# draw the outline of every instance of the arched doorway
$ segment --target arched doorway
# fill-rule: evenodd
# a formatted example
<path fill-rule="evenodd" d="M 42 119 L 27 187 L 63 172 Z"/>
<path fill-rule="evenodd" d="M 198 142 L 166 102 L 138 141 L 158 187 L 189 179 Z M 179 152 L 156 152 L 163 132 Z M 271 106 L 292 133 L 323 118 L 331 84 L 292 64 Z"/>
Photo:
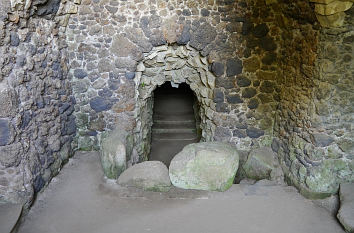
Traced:
<path fill-rule="evenodd" d="M 192 143 L 199 142 L 201 135 L 200 125 L 199 106 L 198 101 L 192 90 L 190 88 L 186 83 L 176 84 L 170 82 L 166 82 L 154 91 L 154 99 L 153 120 L 151 146 L 151 151 L 149 156 L 149 160 L 156 160 L 164 162 L 169 167 L 170 162 L 175 155 L 182 150 L 184 146 Z"/>
<path fill-rule="evenodd" d="M 136 87 L 135 98 L 136 103 L 134 113 L 135 120 L 134 137 L 134 148 L 137 154 L 132 157 L 133 164 L 135 162 L 149 160 L 151 154 L 152 136 L 155 95 L 159 95 L 165 87 L 172 91 L 171 82 L 174 86 L 178 85 L 177 91 L 188 92 L 197 99 L 192 103 L 199 103 L 194 107 L 195 116 L 199 116 L 200 122 L 197 128 L 198 136 L 198 140 L 203 141 L 213 141 L 215 129 L 214 116 L 216 109 L 213 99 L 213 90 L 215 86 L 216 77 L 209 71 L 209 64 L 206 58 L 200 55 L 200 53 L 192 48 L 184 46 L 161 46 L 155 48 L 138 64 L 135 79 L 134 79 Z M 197 125 L 198 120 L 194 121 Z"/>

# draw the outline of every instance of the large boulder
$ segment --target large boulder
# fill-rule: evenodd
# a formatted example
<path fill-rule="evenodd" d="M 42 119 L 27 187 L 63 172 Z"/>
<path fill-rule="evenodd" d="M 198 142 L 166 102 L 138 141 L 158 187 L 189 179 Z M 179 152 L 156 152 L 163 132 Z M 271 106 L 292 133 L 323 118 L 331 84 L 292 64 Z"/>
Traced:
<path fill-rule="evenodd" d="M 140 188 L 147 191 L 165 192 L 169 191 L 171 187 L 171 183 L 168 172 L 168 168 L 162 162 L 158 161 L 146 161 L 148 162 L 143 162 L 135 165 L 131 167 L 126 170 L 119 176 L 118 180 L 118 184 L 123 186 Z"/>
<path fill-rule="evenodd" d="M 272 180 L 276 180 L 283 181 L 283 174 L 278 161 L 275 153 L 271 149 L 267 147 L 263 147 L 261 148 L 253 149 L 249 154 L 247 159 L 245 163 L 244 163 L 242 167 L 246 177 L 251 179 L 258 180 L 267 179 Z"/>
<path fill-rule="evenodd" d="M 340 198 L 340 208 L 338 212 L 337 217 L 347 232 L 352 233 L 354 233 L 354 183 L 346 183 L 340 185 L 340 190 L 339 194 Z"/>
<path fill-rule="evenodd" d="M 118 128 L 113 131 L 104 135 L 102 140 L 101 145 L 100 157 L 103 170 L 106 177 L 110 179 L 117 179 L 122 172 L 126 169 L 127 165 L 127 160 L 129 160 L 132 152 L 132 137 L 123 129 Z"/>
<path fill-rule="evenodd" d="M 207 190 L 214 191 L 224 191 L 230 188 L 233 183 L 239 164 L 239 156 L 237 151 L 233 147 L 228 144 L 219 142 L 205 142 L 201 143 L 197 143 L 188 145 L 172 159 L 169 169 L 169 173 L 172 184 L 177 187 L 185 189 Z"/>

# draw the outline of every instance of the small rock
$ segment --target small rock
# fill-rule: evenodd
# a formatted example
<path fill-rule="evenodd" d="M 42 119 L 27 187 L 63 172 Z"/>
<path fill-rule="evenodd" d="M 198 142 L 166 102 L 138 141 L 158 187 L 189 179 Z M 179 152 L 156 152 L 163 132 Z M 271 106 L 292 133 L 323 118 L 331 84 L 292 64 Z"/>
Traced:
<path fill-rule="evenodd" d="M 177 44 L 180 45 L 185 45 L 189 42 L 191 38 L 190 29 L 190 25 L 184 25 L 183 28 L 181 35 L 177 39 Z"/>
<path fill-rule="evenodd" d="M 218 62 L 214 62 L 211 67 L 211 71 L 215 74 L 215 76 L 219 77 L 223 75 L 224 73 L 224 66 L 223 64 Z"/>
<path fill-rule="evenodd" d="M 217 103 L 216 106 L 216 111 L 218 112 L 222 112 L 226 113 L 230 112 L 230 110 L 228 104 L 224 103 Z"/>
<path fill-rule="evenodd" d="M 214 100 L 213 98 L 214 103 L 223 103 L 224 101 L 224 92 L 223 94 L 222 90 L 218 89 L 214 89 Z"/>
<path fill-rule="evenodd" d="M 113 39 L 111 50 L 117 57 L 125 57 L 132 56 L 130 57 L 134 59 L 132 60 L 138 60 L 142 57 L 142 53 L 137 46 L 125 38 L 124 36 L 120 35 L 116 35 Z"/>
<path fill-rule="evenodd" d="M 254 97 L 257 93 L 257 90 L 253 88 L 245 88 L 242 92 L 242 97 L 245 98 L 250 98 Z"/>
<path fill-rule="evenodd" d="M 20 42 L 18 34 L 14 32 L 13 31 L 10 35 L 10 44 L 11 46 L 15 46 L 15 47 L 19 46 Z"/>
<path fill-rule="evenodd" d="M 243 101 L 239 95 L 235 94 L 230 94 L 232 95 L 227 96 L 227 102 L 231 104 L 234 104 L 243 103 Z"/>
<path fill-rule="evenodd" d="M 250 86 L 251 82 L 248 78 L 241 76 L 242 77 L 237 77 L 237 78 L 236 82 L 237 86 L 242 87 L 246 87 Z"/>
<path fill-rule="evenodd" d="M 215 85 L 218 87 L 224 87 L 226 89 L 230 89 L 234 88 L 234 80 L 229 78 L 217 78 L 215 81 Z"/>
<path fill-rule="evenodd" d="M 104 88 L 98 92 L 98 94 L 100 97 L 107 98 L 111 97 L 113 94 L 113 92 L 107 88 Z"/>
<path fill-rule="evenodd" d="M 262 63 L 267 64 L 265 65 L 270 65 L 276 61 L 277 57 L 277 55 L 273 52 L 267 52 L 263 58 L 262 59 Z"/>
<path fill-rule="evenodd" d="M 197 29 L 193 34 L 191 37 L 190 46 L 198 50 L 202 50 L 209 44 L 215 40 L 217 34 L 216 29 L 209 24 L 207 23 L 205 23 L 200 26 Z"/>
<path fill-rule="evenodd" d="M 249 178 L 245 178 L 241 180 L 239 184 L 246 185 L 252 185 L 256 183 L 256 180 L 248 179 Z"/>
<path fill-rule="evenodd" d="M 166 165 L 159 161 L 146 161 L 148 162 L 143 162 L 135 165 L 126 170 L 119 176 L 118 180 L 118 184 L 123 186 L 134 187 L 140 188 L 147 191 L 164 192 L 169 191 L 171 187 L 171 183 Z"/>
<path fill-rule="evenodd" d="M 253 33 L 255 37 L 260 38 L 266 36 L 269 31 L 269 30 L 268 26 L 264 23 L 260 24 L 254 27 L 253 32 Z"/>
<path fill-rule="evenodd" d="M 90 82 L 87 80 L 76 80 L 78 81 L 73 81 L 72 83 L 72 87 L 74 92 L 80 94 L 78 93 L 83 93 L 87 91 L 90 85 Z"/>
<path fill-rule="evenodd" d="M 128 39 L 134 43 L 140 48 L 142 52 L 146 53 L 150 52 L 152 48 L 152 44 L 149 41 L 144 35 L 144 33 L 141 29 L 135 28 L 127 28 L 126 31 L 127 35 L 126 35 Z"/>
<path fill-rule="evenodd" d="M 201 14 L 204 18 L 205 17 L 210 15 L 210 11 L 206 9 L 202 8 L 204 9 L 201 9 Z"/>
<path fill-rule="evenodd" d="M 111 63 L 109 59 L 101 59 L 98 64 L 98 69 L 100 73 L 109 72 L 113 69 L 113 65 Z"/>
<path fill-rule="evenodd" d="M 271 149 L 272 148 L 264 147 L 262 148 L 258 148 L 251 151 L 246 162 L 242 167 L 245 173 L 246 177 L 251 179 L 258 180 L 268 179 L 271 180 L 278 180 L 276 179 L 282 180 L 282 174 L 281 169 L 275 154 Z"/>
<path fill-rule="evenodd" d="M 191 16 L 191 14 L 190 10 L 186 9 L 185 8 L 182 12 L 182 15 L 187 16 Z"/>
<path fill-rule="evenodd" d="M 8 12 L 10 12 L 10 6 L 11 8 L 10 1 L 0 1 L 0 20 L 3 21 L 6 19 L 7 19 L 8 15 Z"/>
<path fill-rule="evenodd" d="M 118 10 L 118 8 L 117 7 L 105 6 L 105 7 L 111 14 L 115 14 Z"/>
<path fill-rule="evenodd" d="M 316 146 L 320 147 L 324 147 L 328 146 L 335 141 L 334 140 L 332 137 L 331 137 L 325 134 L 321 133 L 315 133 L 311 135 L 313 136 L 312 137 L 314 142 Z"/>
<path fill-rule="evenodd" d="M 118 57 L 115 61 L 115 66 L 120 69 L 126 68 L 127 69 L 132 72 L 136 70 L 137 62 L 129 57 Z"/>
<path fill-rule="evenodd" d="M 75 70 L 74 71 L 74 76 L 79 79 L 83 79 L 84 78 L 88 76 L 86 75 L 88 75 L 86 71 L 82 69 L 77 69 Z"/>
<path fill-rule="evenodd" d="M 248 108 L 252 109 L 256 109 L 258 107 L 259 103 L 258 99 L 254 98 L 250 100 L 248 104 Z"/>
<path fill-rule="evenodd" d="M 59 9 L 59 8 L 61 1 L 62 0 L 49 0 L 47 1 L 37 1 L 37 3 L 33 3 L 37 5 L 36 15 L 37 14 L 39 16 L 46 16 L 48 15 L 55 16 L 55 15 Z"/>
<path fill-rule="evenodd" d="M 170 164 L 169 173 L 172 184 L 180 188 L 201 190 L 224 191 L 230 188 L 233 183 L 239 164 L 239 156 L 237 151 L 233 147 L 228 144 L 219 142 L 205 142 L 203 143 L 197 143 L 188 145 L 179 153 L 174 157 Z"/>
<path fill-rule="evenodd" d="M 267 51 L 273 51 L 277 49 L 277 46 L 273 39 L 270 37 L 267 36 L 262 38 L 259 41 L 259 43 L 260 47 Z"/>
<path fill-rule="evenodd" d="M 17 95 L 15 91 L 11 88 L 5 85 L 0 85 L 0 110 L 1 108 L 0 114 L 0 118 L 13 116 L 16 112 L 18 104 Z"/>
<path fill-rule="evenodd" d="M 340 189 L 339 193 L 340 199 L 340 208 L 338 212 L 337 217 L 340 222 L 348 233 L 354 233 L 354 183 L 346 183 L 340 185 Z"/>
<path fill-rule="evenodd" d="M 272 93 L 274 90 L 274 83 L 266 80 L 266 81 L 263 82 L 260 87 L 260 91 L 264 93 Z"/>
<path fill-rule="evenodd" d="M 11 136 L 10 138 L 11 133 L 9 125 L 9 121 L 5 119 L 0 119 L 0 146 L 4 146 L 8 144 L 10 140 Z"/>
<path fill-rule="evenodd" d="M 100 112 L 110 110 L 113 105 L 114 104 L 110 101 L 102 97 L 94 97 L 90 102 L 90 107 L 97 112 Z"/>
<path fill-rule="evenodd" d="M 16 166 L 21 162 L 21 155 L 23 152 L 22 145 L 19 143 L 13 143 L 13 144 L 6 146 L 1 146 L 0 149 L 0 165 L 5 167 L 9 167 Z"/>
<path fill-rule="evenodd" d="M 244 21 L 242 27 L 242 35 L 247 35 L 252 31 L 254 26 L 253 25 L 252 23 L 248 21 Z"/>
<path fill-rule="evenodd" d="M 241 73 L 242 73 L 243 66 L 242 65 L 242 61 L 238 59 L 231 59 L 227 60 L 227 70 L 226 72 L 228 77 L 240 74 Z"/>
<path fill-rule="evenodd" d="M 245 134 L 244 130 L 239 129 L 235 129 L 234 131 L 233 129 L 233 135 L 234 137 L 243 138 L 247 137 L 246 132 Z"/>
<path fill-rule="evenodd" d="M 118 128 L 113 131 L 103 136 L 103 139 L 101 145 L 100 157 L 103 170 L 106 177 L 110 179 L 117 179 L 122 172 L 126 169 L 127 156 L 131 153 L 130 149 L 129 140 L 127 140 L 128 136 L 127 132 L 122 129 Z"/>
<path fill-rule="evenodd" d="M 247 135 L 251 138 L 258 138 L 264 135 L 264 131 L 261 130 L 256 128 L 251 127 L 246 130 Z"/>
<path fill-rule="evenodd" d="M 135 77 L 135 72 L 127 72 L 125 75 L 126 78 L 130 80 L 134 79 Z"/>
<path fill-rule="evenodd" d="M 323 208 L 324 208 L 329 211 L 332 215 L 332 216 L 336 216 L 337 212 L 338 214 L 339 204 L 339 199 L 338 195 L 333 195 L 327 198 L 323 199 L 321 199 L 313 200 L 314 203 Z"/>

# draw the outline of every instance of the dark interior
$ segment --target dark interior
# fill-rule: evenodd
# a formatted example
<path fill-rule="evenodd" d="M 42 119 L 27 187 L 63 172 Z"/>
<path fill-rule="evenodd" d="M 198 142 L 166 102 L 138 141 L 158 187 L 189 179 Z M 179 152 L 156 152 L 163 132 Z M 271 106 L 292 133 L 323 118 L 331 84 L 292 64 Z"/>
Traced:
<path fill-rule="evenodd" d="M 189 144 L 197 142 L 200 140 L 199 118 L 198 114 L 199 110 L 198 106 L 198 102 L 193 92 L 187 84 L 183 83 L 176 88 L 172 87 L 170 82 L 166 82 L 166 83 L 157 88 L 154 93 L 154 109 L 153 116 L 152 139 L 152 147 L 149 159 L 153 161 L 156 160 L 161 161 L 169 166 L 170 162 L 175 155 L 183 149 L 183 147 Z"/>

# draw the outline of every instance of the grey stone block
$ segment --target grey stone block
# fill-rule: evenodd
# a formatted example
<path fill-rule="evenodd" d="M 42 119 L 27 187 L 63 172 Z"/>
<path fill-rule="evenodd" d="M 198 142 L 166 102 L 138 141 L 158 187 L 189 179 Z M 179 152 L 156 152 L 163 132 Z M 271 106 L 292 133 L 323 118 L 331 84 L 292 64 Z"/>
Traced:
<path fill-rule="evenodd" d="M 242 65 L 242 61 L 238 59 L 229 59 L 226 64 L 227 68 L 226 72 L 228 77 L 237 75 L 241 73 L 242 73 L 243 66 Z"/>
<path fill-rule="evenodd" d="M 7 119 L 0 119 L 0 146 L 4 146 L 8 144 L 9 143 L 11 138 L 10 123 Z"/>

